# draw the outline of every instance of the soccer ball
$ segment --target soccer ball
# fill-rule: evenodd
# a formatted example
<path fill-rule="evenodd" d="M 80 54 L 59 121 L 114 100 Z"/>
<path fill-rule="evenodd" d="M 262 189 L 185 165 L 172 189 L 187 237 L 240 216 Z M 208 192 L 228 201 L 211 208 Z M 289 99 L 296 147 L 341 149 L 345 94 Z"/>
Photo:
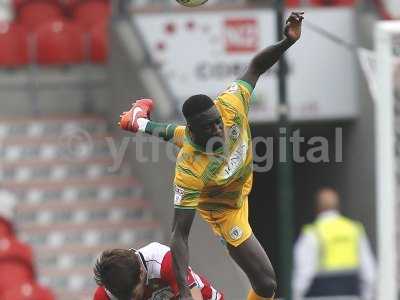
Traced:
<path fill-rule="evenodd" d="M 176 0 L 178 3 L 184 6 L 189 7 L 196 7 L 201 5 L 207 2 L 209 0 Z"/>

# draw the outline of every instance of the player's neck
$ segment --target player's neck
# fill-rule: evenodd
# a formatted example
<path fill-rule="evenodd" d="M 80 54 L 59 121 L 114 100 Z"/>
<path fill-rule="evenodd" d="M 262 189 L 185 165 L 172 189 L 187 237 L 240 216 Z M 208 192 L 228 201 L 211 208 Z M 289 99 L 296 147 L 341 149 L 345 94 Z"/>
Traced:
<path fill-rule="evenodd" d="M 190 141 L 192 145 L 195 149 L 200 150 L 201 152 L 213 154 L 220 154 L 224 152 L 224 147 L 223 143 L 213 143 L 212 145 L 212 149 L 207 149 L 208 147 L 207 142 L 205 142 L 201 139 L 196 139 L 195 135 L 191 133 L 190 134 Z"/>

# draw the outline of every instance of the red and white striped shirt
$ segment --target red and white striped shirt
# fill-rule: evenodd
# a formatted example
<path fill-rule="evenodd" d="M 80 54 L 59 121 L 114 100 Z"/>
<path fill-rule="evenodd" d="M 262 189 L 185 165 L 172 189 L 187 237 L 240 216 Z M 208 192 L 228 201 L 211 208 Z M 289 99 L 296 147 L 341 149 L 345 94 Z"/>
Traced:
<path fill-rule="evenodd" d="M 137 250 L 137 252 L 147 272 L 147 283 L 145 289 L 144 300 L 159 300 L 176 299 L 179 293 L 178 284 L 174 272 L 172 262 L 172 255 L 169 247 L 159 243 L 153 242 L 144 247 Z M 191 288 L 196 287 L 200 289 L 204 300 L 223 300 L 223 294 L 217 291 L 209 282 L 206 278 L 197 274 L 189 267 L 187 281 L 187 283 Z M 119 300 L 108 291 L 104 287 L 100 286 L 96 290 L 93 300 Z"/>

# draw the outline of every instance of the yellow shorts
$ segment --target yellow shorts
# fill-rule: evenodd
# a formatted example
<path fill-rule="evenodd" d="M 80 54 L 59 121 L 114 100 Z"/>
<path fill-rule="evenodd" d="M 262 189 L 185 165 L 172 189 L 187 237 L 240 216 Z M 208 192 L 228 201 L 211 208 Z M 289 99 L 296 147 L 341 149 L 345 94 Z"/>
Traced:
<path fill-rule="evenodd" d="M 239 246 L 251 236 L 252 232 L 248 219 L 248 198 L 246 197 L 243 201 L 242 207 L 238 209 L 227 208 L 223 208 L 216 210 L 206 210 L 198 208 L 197 207 L 197 211 L 201 216 L 212 228 L 215 234 L 226 242 L 235 247 Z"/>

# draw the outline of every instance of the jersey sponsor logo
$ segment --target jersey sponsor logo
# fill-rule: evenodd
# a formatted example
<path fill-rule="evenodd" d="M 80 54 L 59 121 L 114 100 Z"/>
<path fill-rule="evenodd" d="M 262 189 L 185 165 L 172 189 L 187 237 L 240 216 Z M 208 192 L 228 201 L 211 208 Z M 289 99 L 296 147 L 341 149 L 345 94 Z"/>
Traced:
<path fill-rule="evenodd" d="M 223 179 L 226 179 L 230 177 L 242 166 L 245 161 L 247 153 L 248 147 L 246 143 L 242 143 L 244 144 L 239 145 L 232 153 L 229 158 L 226 165 L 222 170 L 222 174 L 221 175 Z"/>
<path fill-rule="evenodd" d="M 176 186 L 175 189 L 174 203 L 175 205 L 179 205 L 181 204 L 185 193 L 184 189 L 180 188 L 181 187 Z"/>
<path fill-rule="evenodd" d="M 230 236 L 233 240 L 237 240 L 241 238 L 243 234 L 243 230 L 238 226 L 234 226 L 230 231 Z"/>

